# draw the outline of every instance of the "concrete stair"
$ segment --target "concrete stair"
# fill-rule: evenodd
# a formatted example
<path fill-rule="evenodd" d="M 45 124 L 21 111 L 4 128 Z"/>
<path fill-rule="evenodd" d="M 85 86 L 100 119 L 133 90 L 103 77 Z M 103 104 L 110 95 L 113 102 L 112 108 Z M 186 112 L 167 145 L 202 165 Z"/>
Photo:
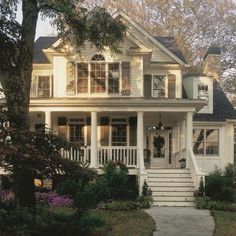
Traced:
<path fill-rule="evenodd" d="M 152 190 L 153 204 L 157 206 L 194 206 L 194 186 L 191 175 L 190 171 L 187 169 L 147 169 L 147 183 L 150 189 Z"/>

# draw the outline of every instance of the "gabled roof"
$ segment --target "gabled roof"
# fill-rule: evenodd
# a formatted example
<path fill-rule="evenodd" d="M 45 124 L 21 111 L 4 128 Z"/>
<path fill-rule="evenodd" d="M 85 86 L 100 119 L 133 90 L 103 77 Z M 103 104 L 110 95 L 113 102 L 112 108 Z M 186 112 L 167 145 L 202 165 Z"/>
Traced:
<path fill-rule="evenodd" d="M 47 49 L 48 48 L 58 40 L 58 37 L 54 36 L 48 36 L 44 37 L 39 37 L 35 42 L 34 46 L 33 59 L 33 63 L 38 64 L 46 64 L 50 63 L 50 62 L 46 56 L 43 51 L 43 49 Z"/>
<path fill-rule="evenodd" d="M 163 37 L 155 36 L 157 37 L 153 37 L 158 41 L 170 51 L 174 54 L 185 63 L 187 63 L 187 62 L 182 52 L 179 47 L 175 38 L 173 37 Z"/>
<path fill-rule="evenodd" d="M 236 119 L 236 112 L 233 107 L 232 105 L 226 96 L 224 92 L 217 81 L 215 80 L 214 79 L 213 86 L 213 114 L 197 114 L 193 116 L 194 121 L 216 121 L 223 122 L 227 120 L 228 119 Z"/>

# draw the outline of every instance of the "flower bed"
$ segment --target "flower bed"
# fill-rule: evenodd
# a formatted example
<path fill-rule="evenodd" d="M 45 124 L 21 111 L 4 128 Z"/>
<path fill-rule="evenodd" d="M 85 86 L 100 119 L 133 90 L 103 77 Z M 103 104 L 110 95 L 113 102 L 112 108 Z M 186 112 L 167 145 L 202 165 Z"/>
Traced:
<path fill-rule="evenodd" d="M 47 193 L 43 192 L 44 193 L 38 192 L 36 192 L 36 200 L 39 202 L 44 203 L 50 206 L 51 207 L 71 207 L 73 205 L 73 201 L 72 200 L 69 196 L 65 195 L 59 195 L 55 193 L 51 192 Z"/>

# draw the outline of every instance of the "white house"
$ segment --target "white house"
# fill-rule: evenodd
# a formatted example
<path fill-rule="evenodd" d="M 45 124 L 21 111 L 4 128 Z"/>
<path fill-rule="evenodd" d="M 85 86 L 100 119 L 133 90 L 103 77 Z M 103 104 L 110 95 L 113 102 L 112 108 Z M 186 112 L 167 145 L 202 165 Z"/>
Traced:
<path fill-rule="evenodd" d="M 109 161 L 121 161 L 129 167 L 129 174 L 138 176 L 140 191 L 145 178 L 153 192 L 154 203 L 160 205 L 182 205 L 187 206 L 193 204 L 193 192 L 198 186 L 200 179 L 216 168 L 224 168 L 226 164 L 234 162 L 234 127 L 236 123 L 236 113 L 218 83 L 220 76 L 220 51 L 216 48 L 210 48 L 204 58 L 202 75 L 187 75 L 189 66 L 173 37 L 155 37 L 151 35 L 120 10 L 113 16 L 121 20 L 128 26 L 125 40 L 121 46 L 122 54 L 112 54 L 108 47 L 102 54 L 89 45 L 78 54 L 72 46 L 63 44 L 61 40 L 56 37 L 40 37 L 35 43 L 30 108 L 31 128 L 35 129 L 44 123 L 56 133 L 67 138 L 70 142 L 78 142 L 82 147 L 82 153 L 76 150 L 62 151 L 63 157 L 79 161 L 89 161 L 91 167 L 99 168 Z M 186 159 L 186 169 L 180 169 L 179 159 Z M 150 163 L 144 163 L 149 157 Z"/>

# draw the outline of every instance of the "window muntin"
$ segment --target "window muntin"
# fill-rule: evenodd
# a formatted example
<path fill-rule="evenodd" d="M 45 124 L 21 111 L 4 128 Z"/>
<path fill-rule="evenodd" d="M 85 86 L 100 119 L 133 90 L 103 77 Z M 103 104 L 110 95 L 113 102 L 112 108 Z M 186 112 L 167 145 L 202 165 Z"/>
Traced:
<path fill-rule="evenodd" d="M 152 88 L 153 86 L 152 96 L 155 97 L 161 98 L 166 97 L 166 76 L 162 75 L 153 75 L 152 82 L 153 84 Z"/>
<path fill-rule="evenodd" d="M 50 97 L 50 76 L 38 76 L 38 97 L 41 98 L 46 98 Z"/>
<path fill-rule="evenodd" d="M 198 84 L 198 98 L 201 99 L 202 99 L 208 102 L 209 100 L 209 92 L 208 85 L 202 84 Z M 204 106 L 207 107 L 208 107 L 208 105 Z"/>
<path fill-rule="evenodd" d="M 194 129 L 193 132 L 193 152 L 197 155 L 219 155 L 219 130 L 217 129 Z"/>

